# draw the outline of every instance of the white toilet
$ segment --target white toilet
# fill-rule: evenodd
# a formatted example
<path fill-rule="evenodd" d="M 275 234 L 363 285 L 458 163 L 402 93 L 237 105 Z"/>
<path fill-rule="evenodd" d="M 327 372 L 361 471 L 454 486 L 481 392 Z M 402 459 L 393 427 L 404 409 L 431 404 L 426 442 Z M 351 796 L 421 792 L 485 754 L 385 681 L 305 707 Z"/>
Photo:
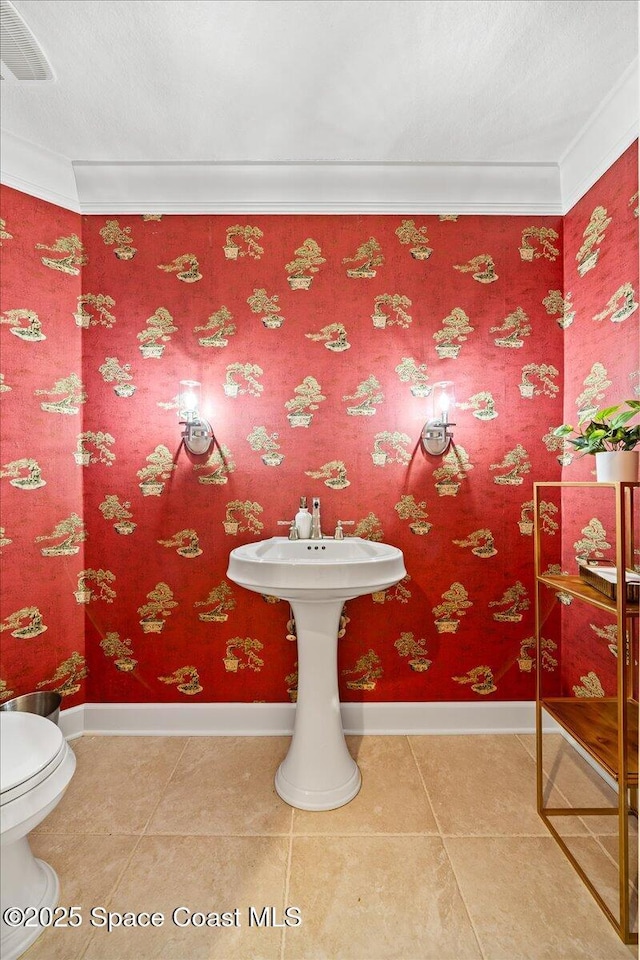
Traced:
<path fill-rule="evenodd" d="M 33 856 L 27 836 L 58 804 L 75 771 L 76 758 L 57 725 L 44 717 L 29 713 L 0 711 L 0 903 L 2 919 L 0 931 L 0 957 L 4 960 L 16 960 L 42 932 L 43 927 L 38 923 L 39 917 L 47 920 L 46 913 L 38 914 L 44 908 L 54 909 L 58 904 L 59 886 L 57 875 L 49 865 Z M 11 907 L 21 909 L 34 908 L 33 926 L 22 923 L 12 926 L 5 922 L 5 911 Z"/>

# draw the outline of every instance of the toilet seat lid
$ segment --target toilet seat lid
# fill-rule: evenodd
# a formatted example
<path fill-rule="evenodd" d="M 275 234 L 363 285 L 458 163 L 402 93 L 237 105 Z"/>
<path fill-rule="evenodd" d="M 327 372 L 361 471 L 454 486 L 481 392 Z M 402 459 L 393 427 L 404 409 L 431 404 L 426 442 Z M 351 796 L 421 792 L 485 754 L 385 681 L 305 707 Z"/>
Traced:
<path fill-rule="evenodd" d="M 37 776 L 57 758 L 66 742 L 59 727 L 44 717 L 24 712 L 0 711 L 0 791 L 3 795 Z"/>

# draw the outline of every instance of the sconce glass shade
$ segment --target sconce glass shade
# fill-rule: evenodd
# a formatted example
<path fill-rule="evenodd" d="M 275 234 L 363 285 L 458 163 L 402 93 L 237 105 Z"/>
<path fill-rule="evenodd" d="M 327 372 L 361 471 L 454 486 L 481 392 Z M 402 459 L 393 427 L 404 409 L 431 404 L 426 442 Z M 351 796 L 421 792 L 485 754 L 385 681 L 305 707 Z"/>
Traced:
<path fill-rule="evenodd" d="M 207 420 L 200 416 L 199 410 L 200 402 L 200 382 L 193 380 L 181 380 L 179 385 L 178 408 L 179 419 L 185 428 L 182 434 L 183 441 L 187 450 L 194 455 L 203 455 L 207 453 L 213 440 L 213 432 L 211 426 Z"/>
<path fill-rule="evenodd" d="M 455 408 L 455 390 L 453 381 L 441 381 L 433 384 L 430 399 L 431 408 L 429 418 L 424 426 L 421 437 L 424 450 L 433 455 L 443 455 L 448 448 L 453 435 L 448 428 L 456 424 L 449 419 Z"/>

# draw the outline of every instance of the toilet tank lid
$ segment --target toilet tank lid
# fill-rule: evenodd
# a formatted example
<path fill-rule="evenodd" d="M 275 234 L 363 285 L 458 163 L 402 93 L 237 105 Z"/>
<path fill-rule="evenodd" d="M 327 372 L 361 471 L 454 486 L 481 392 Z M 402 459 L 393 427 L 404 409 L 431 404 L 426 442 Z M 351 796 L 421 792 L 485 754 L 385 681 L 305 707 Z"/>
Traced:
<path fill-rule="evenodd" d="M 44 717 L 24 712 L 0 711 L 0 791 L 4 792 L 37 775 L 59 752 L 64 740 L 61 730 L 57 725 Z"/>

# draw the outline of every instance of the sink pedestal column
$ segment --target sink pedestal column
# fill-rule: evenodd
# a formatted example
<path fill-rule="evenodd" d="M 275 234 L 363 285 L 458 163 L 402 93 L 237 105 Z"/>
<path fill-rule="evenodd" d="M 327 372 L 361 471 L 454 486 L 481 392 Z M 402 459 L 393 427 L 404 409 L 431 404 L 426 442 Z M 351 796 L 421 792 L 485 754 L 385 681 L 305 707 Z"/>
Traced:
<path fill-rule="evenodd" d="M 306 810 L 330 810 L 346 804 L 358 793 L 361 783 L 360 772 L 346 745 L 341 721 L 337 667 L 337 637 L 344 600 L 311 602 L 291 601 L 296 626 L 298 655 L 298 692 L 293 735 L 290 748 L 275 777 L 275 788 L 280 797 L 292 806 Z"/>

